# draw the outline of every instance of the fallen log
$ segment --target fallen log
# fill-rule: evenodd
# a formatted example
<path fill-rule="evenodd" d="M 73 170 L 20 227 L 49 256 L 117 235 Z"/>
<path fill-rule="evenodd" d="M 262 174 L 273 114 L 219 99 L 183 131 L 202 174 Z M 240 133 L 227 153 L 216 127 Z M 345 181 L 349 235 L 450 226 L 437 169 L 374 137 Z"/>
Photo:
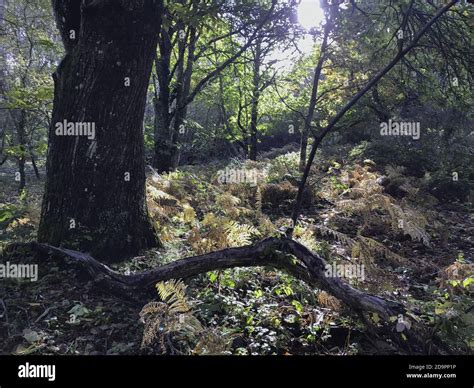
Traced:
<path fill-rule="evenodd" d="M 344 303 L 362 318 L 374 336 L 382 335 L 390 337 L 402 347 L 399 336 L 394 329 L 395 323 L 390 319 L 400 314 L 405 315 L 407 312 L 401 303 L 390 300 L 358 290 L 339 277 L 327 277 L 325 260 L 298 242 L 285 236 L 267 238 L 251 245 L 235 248 L 229 248 L 201 255 L 188 257 L 145 271 L 128 275 L 119 273 L 85 253 L 35 242 L 9 244 L 4 253 L 24 255 L 27 250 L 41 255 L 65 261 L 69 267 L 79 271 L 103 292 L 111 293 L 123 299 L 143 304 L 145 300 L 144 295 L 154 292 L 156 283 L 161 281 L 190 278 L 199 274 L 211 271 L 239 267 L 267 266 L 283 270 L 310 285 L 326 291 Z M 426 331 L 422 325 L 414 325 L 405 334 L 411 344 L 415 345 L 418 350 L 413 353 L 450 353 L 438 338 L 426 338 Z M 378 329 L 364 316 L 367 312 L 377 313 L 383 319 L 384 325 Z"/>
<path fill-rule="evenodd" d="M 121 297 L 127 298 L 143 291 L 151 290 L 157 282 L 172 279 L 188 278 L 210 271 L 239 267 L 270 266 L 285 271 L 299 279 L 328 292 L 357 312 L 376 312 L 386 319 L 404 312 L 403 306 L 399 303 L 360 291 L 338 277 L 329 277 L 325 276 L 326 266 L 325 260 L 296 241 L 285 237 L 271 237 L 251 245 L 235 248 L 230 248 L 206 254 L 184 258 L 143 272 L 127 275 L 119 273 L 85 253 L 35 242 L 11 244 L 6 251 L 13 251 L 19 248 L 26 248 L 32 251 L 65 259 L 68 263 L 86 273 L 93 282 L 100 283 L 103 288 Z"/>

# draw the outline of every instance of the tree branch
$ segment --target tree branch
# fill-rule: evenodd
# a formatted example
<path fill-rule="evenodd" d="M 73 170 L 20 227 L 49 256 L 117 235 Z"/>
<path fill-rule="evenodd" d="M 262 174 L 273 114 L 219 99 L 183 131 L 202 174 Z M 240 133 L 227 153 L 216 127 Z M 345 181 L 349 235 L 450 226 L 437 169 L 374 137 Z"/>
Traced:
<path fill-rule="evenodd" d="M 272 5 L 267 14 L 259 24 L 245 44 L 233 55 L 226 60 L 219 66 L 217 67 L 206 76 L 198 82 L 193 91 L 189 95 L 184 102 L 184 105 L 187 105 L 193 101 L 196 96 L 208 82 L 212 81 L 217 75 L 229 65 L 242 55 L 250 46 L 253 42 L 261 28 L 265 25 L 270 18 L 273 12 L 274 8 L 276 4 L 276 0 L 272 0 Z"/>

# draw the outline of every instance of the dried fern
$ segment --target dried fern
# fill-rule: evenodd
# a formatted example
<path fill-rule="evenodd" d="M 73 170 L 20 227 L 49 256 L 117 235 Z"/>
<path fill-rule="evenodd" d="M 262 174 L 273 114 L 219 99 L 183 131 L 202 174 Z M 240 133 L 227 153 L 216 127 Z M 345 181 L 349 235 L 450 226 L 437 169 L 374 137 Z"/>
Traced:
<path fill-rule="evenodd" d="M 398 264 L 407 260 L 391 250 L 381 243 L 373 239 L 359 235 L 353 238 L 345 234 L 324 226 L 318 226 L 317 229 L 322 235 L 329 236 L 340 242 L 350 250 L 351 250 L 351 257 L 360 259 L 366 266 L 372 267 L 377 258 L 385 258 L 391 262 L 395 262 Z"/>
<path fill-rule="evenodd" d="M 385 169 L 385 171 L 387 175 L 390 179 L 394 179 L 397 178 L 402 177 L 405 171 L 405 167 L 396 165 L 387 165 Z"/>
<path fill-rule="evenodd" d="M 305 229 L 304 229 L 298 225 L 295 227 L 294 234 L 294 238 L 303 245 L 313 251 L 317 251 L 319 247 L 315 238 L 313 231 Z"/>
<path fill-rule="evenodd" d="M 352 257 L 361 259 L 360 260 L 369 267 L 373 267 L 372 266 L 376 258 L 384 258 L 388 260 L 397 264 L 401 263 L 406 262 L 405 258 L 392 251 L 381 243 L 373 239 L 358 235 L 356 244 L 352 248 Z"/>
<path fill-rule="evenodd" d="M 325 226 L 318 226 L 317 229 L 323 236 L 330 236 L 344 245 L 351 249 L 355 245 L 356 241 L 350 237 L 348 235 L 327 227 Z"/>
<path fill-rule="evenodd" d="M 192 223 L 196 220 L 196 213 L 193 207 L 188 204 L 184 204 L 183 207 L 183 212 L 182 217 L 184 222 L 187 223 L 191 224 Z"/>
<path fill-rule="evenodd" d="M 230 346 L 231 342 L 229 337 L 216 332 L 213 330 L 206 330 L 200 337 L 200 339 L 193 351 L 193 354 L 202 355 L 215 355 L 224 354 L 228 353 Z"/>
<path fill-rule="evenodd" d="M 144 306 L 140 313 L 140 321 L 145 324 L 141 347 L 143 348 L 149 346 L 158 341 L 163 351 L 170 346 L 172 336 L 189 338 L 197 341 L 199 334 L 204 330 L 198 319 L 193 315 L 189 304 L 186 297 L 186 285 L 180 280 L 170 280 L 166 282 L 160 282 L 156 284 L 156 288 L 160 297 L 163 302 L 151 302 Z"/>
<path fill-rule="evenodd" d="M 393 198 L 383 193 L 383 189 L 372 177 L 368 178 L 369 174 L 357 174 L 358 180 L 355 187 L 351 188 L 348 194 L 349 199 L 342 199 L 336 202 L 337 208 L 347 215 L 361 214 L 363 221 L 362 230 L 372 222 L 383 220 L 375 211 L 378 210 L 385 211 L 390 217 L 390 222 L 392 230 L 396 233 L 401 232 L 410 236 L 413 240 L 420 241 L 429 247 L 430 236 L 426 231 L 427 220 L 421 213 L 412 208 L 407 205 L 403 207 L 397 204 Z M 400 177 L 404 169 L 394 166 L 387 166 L 387 173 L 393 177 Z M 405 189 L 415 195 L 417 190 L 406 184 Z"/>
<path fill-rule="evenodd" d="M 400 231 L 409 236 L 413 240 L 422 242 L 426 246 L 430 246 L 430 237 L 425 228 L 426 228 L 428 222 L 424 215 L 413 209 L 407 207 L 403 208 L 395 204 L 391 204 L 390 209 L 390 213 L 392 217 L 392 227 L 395 232 Z"/>
<path fill-rule="evenodd" d="M 140 312 L 140 320 L 144 325 L 144 331 L 142 339 L 141 347 L 144 348 L 151 345 L 152 343 L 156 341 L 159 332 L 162 331 L 162 323 L 166 314 L 167 308 L 168 308 L 166 304 L 161 302 L 150 302 L 144 306 Z"/>
<path fill-rule="evenodd" d="M 216 197 L 216 203 L 218 207 L 222 209 L 225 214 L 234 214 L 236 210 L 236 206 L 240 204 L 241 200 L 237 197 L 230 194 L 231 193 L 224 192 L 226 193 L 221 194 Z"/>

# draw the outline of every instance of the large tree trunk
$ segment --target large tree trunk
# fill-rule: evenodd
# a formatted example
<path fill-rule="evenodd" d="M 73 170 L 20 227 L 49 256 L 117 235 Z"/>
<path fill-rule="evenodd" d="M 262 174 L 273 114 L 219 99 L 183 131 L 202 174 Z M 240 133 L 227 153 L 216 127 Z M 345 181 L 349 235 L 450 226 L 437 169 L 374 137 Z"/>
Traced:
<path fill-rule="evenodd" d="M 54 74 L 55 90 L 52 123 L 49 130 L 49 147 L 47 161 L 47 174 L 38 239 L 55 245 L 74 244 L 104 260 L 111 261 L 136 253 L 141 249 L 159 245 L 148 216 L 145 200 L 145 177 L 143 131 L 143 119 L 148 84 L 160 27 L 162 6 L 161 1 L 151 0 L 134 1 L 130 0 L 63 1 L 52 0 L 57 22 L 66 50 L 66 55 Z M 95 126 L 95 137 L 58 135 L 56 124 L 64 121 L 71 123 L 90 123 Z"/>
<path fill-rule="evenodd" d="M 177 152 L 177 145 L 172 142 L 172 131 L 169 112 L 168 111 L 168 103 L 166 103 L 160 98 L 155 104 L 154 135 L 155 139 L 153 161 L 152 163 L 159 173 L 171 171 L 173 168 L 173 161 Z"/>

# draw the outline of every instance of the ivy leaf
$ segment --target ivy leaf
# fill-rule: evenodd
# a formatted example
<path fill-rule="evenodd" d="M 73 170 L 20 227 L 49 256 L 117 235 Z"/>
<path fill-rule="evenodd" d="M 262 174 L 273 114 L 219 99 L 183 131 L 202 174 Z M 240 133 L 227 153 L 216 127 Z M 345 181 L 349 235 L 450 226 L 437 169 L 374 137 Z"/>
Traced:
<path fill-rule="evenodd" d="M 28 342 L 32 344 L 40 340 L 41 338 L 39 334 L 35 331 L 29 329 L 25 329 L 24 331 L 23 329 L 23 338 Z"/>

